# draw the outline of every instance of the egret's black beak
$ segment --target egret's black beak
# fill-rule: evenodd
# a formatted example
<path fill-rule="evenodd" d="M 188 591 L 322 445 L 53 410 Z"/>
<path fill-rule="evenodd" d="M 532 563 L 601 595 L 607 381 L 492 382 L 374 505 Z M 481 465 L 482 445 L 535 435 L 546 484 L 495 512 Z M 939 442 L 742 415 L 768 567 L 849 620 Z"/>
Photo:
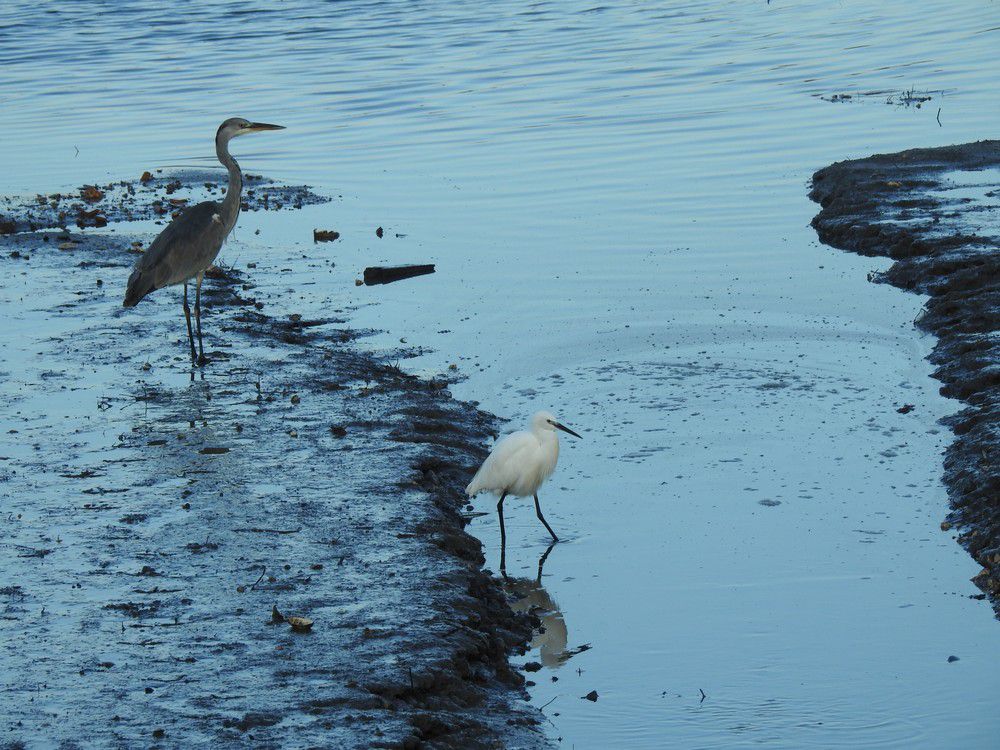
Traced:
<path fill-rule="evenodd" d="M 553 422 L 552 425 L 556 428 L 576 437 L 582 439 L 582 436 L 577 433 L 571 429 L 559 423 Z"/>
<path fill-rule="evenodd" d="M 251 132 L 257 132 L 261 131 L 285 129 L 284 126 L 271 124 L 254 122 L 247 127 L 247 130 Z"/>

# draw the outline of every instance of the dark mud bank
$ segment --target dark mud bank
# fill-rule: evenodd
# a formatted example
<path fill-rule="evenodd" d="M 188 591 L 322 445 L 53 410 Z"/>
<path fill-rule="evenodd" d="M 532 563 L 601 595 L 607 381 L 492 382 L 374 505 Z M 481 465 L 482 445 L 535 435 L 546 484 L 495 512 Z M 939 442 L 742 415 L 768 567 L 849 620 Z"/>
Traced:
<path fill-rule="evenodd" d="M 121 746 L 536 748 L 548 746 L 509 654 L 523 652 L 532 632 L 528 617 L 513 613 L 496 581 L 483 571 L 481 544 L 464 531 L 462 488 L 496 426 L 492 417 L 450 397 L 446 381 L 413 378 L 391 363 L 399 354 L 369 355 L 350 343 L 358 336 L 341 317 L 308 320 L 287 311 L 272 313 L 256 298 L 253 277 L 230 270 L 213 274 L 204 296 L 207 368 L 190 369 L 177 290 L 162 290 L 134 310 L 121 310 L 122 291 L 138 238 L 98 230 L 20 231 L 25 228 L 69 224 L 57 213 L 27 214 L 8 203 L 12 234 L 0 238 L 1 304 L 9 328 L 0 375 L 3 433 L 0 437 L 0 746 L 95 744 Z M 299 633 L 271 616 L 273 610 L 314 620 L 311 630 Z M 103 213 L 112 222 L 146 214 L 140 209 Z"/>
<path fill-rule="evenodd" d="M 934 376 L 943 383 L 941 393 L 965 402 L 965 408 L 945 421 L 956 436 L 946 453 L 944 477 L 952 509 L 942 529 L 957 528 L 959 541 L 983 568 L 973 580 L 1000 614 L 1000 170 L 1000 141 L 985 141 L 962 145 L 912 150 L 837 163 L 815 173 L 810 197 L 823 207 L 812 223 L 824 243 L 860 254 L 893 258 L 895 264 L 872 279 L 931 296 L 915 324 L 938 337 L 930 359 L 937 367 Z"/>

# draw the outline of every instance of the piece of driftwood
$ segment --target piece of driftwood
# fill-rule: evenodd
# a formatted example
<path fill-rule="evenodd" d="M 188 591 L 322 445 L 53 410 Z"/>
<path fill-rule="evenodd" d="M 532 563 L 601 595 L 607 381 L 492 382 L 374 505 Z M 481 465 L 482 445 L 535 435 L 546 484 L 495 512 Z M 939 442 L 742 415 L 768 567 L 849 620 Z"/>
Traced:
<path fill-rule="evenodd" d="M 313 231 L 314 243 L 319 242 L 335 241 L 340 237 L 340 233 L 332 230 L 324 230 L 314 229 Z"/>
<path fill-rule="evenodd" d="M 364 270 L 364 285 L 386 284 L 417 276 L 435 273 L 435 264 L 425 264 L 423 265 L 407 265 L 387 267 L 369 267 Z"/>

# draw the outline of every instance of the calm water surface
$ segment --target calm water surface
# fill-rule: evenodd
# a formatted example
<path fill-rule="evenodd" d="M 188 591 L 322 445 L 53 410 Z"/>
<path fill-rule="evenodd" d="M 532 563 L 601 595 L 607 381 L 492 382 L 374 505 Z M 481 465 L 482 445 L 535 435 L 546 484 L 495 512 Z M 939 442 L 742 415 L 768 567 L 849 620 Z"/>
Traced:
<path fill-rule="evenodd" d="M 277 308 L 304 313 L 354 307 L 354 321 L 386 330 L 369 345 L 433 347 L 409 367 L 433 374 L 454 363 L 469 377 L 455 392 L 519 422 L 544 405 L 585 437 L 564 449 L 561 468 L 542 495 L 546 516 L 566 540 L 551 551 L 534 597 L 555 613 L 533 694 L 565 747 L 994 747 L 1000 726 L 1000 632 L 987 605 L 970 599 L 975 564 L 938 526 L 948 509 L 939 456 L 950 437 L 935 422 L 957 406 L 939 397 L 924 356 L 933 343 L 911 328 L 921 299 L 864 282 L 884 261 L 849 256 L 818 245 L 808 223 L 817 208 L 806 199 L 809 174 L 832 161 L 882 151 L 995 137 L 1000 116 L 1000 9 L 995 2 L 884 2 L 490 3 L 179 3 L 8 3 L 0 9 L 0 192 L 34 194 L 138 175 L 147 168 L 212 164 L 211 136 L 221 118 L 233 114 L 288 125 L 287 132 L 237 142 L 235 149 L 247 170 L 313 186 L 337 200 L 302 212 L 244 217 L 223 259 L 259 263 L 255 278 Z M 548 538 L 527 504 L 512 502 L 508 512 L 508 571 L 530 591 Z M 438 274 L 385 288 L 354 288 L 360 268 L 379 263 L 436 262 Z M 491 500 L 475 524 L 495 569 L 499 550 Z M 886 99 L 910 88 L 933 92 L 922 108 L 887 105 Z M 312 246 L 312 227 L 337 228 L 344 238 L 334 245 Z M 594 647 L 559 665 L 553 654 L 584 644 Z"/>

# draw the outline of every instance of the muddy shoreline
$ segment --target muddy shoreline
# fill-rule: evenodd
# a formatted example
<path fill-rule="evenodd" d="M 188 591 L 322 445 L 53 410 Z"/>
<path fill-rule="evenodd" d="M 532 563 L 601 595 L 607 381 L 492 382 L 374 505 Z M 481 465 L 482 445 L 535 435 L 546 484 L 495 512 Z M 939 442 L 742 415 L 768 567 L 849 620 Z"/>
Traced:
<path fill-rule="evenodd" d="M 812 222 L 823 243 L 864 255 L 889 257 L 895 261 L 887 271 L 872 275 L 872 280 L 930 296 L 915 324 L 938 338 L 929 360 L 938 367 L 933 375 L 942 382 L 941 394 L 963 401 L 964 409 L 943 421 L 956 434 L 944 457 L 944 481 L 948 489 L 951 511 L 942 523 L 943 531 L 957 530 L 957 540 L 983 568 L 973 579 L 1000 617 L 1000 335 L 1000 225 L 997 221 L 1000 204 L 1000 141 L 983 141 L 961 145 L 905 151 L 836 163 L 814 173 L 810 197 L 823 207 Z"/>
<path fill-rule="evenodd" d="M 464 530 L 462 489 L 497 427 L 495 418 L 451 397 L 446 380 L 421 380 L 394 365 L 401 352 L 362 353 L 343 314 L 309 321 L 293 313 L 272 313 L 254 297 L 254 271 L 220 270 L 205 292 L 207 369 L 190 370 L 176 290 L 163 290 L 130 314 L 119 307 L 135 244 L 152 239 L 90 229 L 67 231 L 82 211 L 100 210 L 109 223 L 158 216 L 167 184 L 193 200 L 202 192 L 197 182 L 172 176 L 88 204 L 80 198 L 4 204 L 8 233 L 0 238 L 0 263 L 8 280 L 4 301 L 19 308 L 22 347 L 2 362 L 5 424 L 0 460 L 4 521 L 0 544 L 1 737 L 6 747 L 38 742 L 70 747 L 81 741 L 134 746 L 288 746 L 476 748 L 548 746 L 510 655 L 523 652 L 532 634 L 531 617 L 512 612 L 497 581 L 484 571 L 481 544 Z M 315 199 L 305 188 L 276 187 L 250 195 L 244 209 L 292 208 Z M 273 609 L 314 620 L 311 631 L 302 634 L 271 618 Z"/>

